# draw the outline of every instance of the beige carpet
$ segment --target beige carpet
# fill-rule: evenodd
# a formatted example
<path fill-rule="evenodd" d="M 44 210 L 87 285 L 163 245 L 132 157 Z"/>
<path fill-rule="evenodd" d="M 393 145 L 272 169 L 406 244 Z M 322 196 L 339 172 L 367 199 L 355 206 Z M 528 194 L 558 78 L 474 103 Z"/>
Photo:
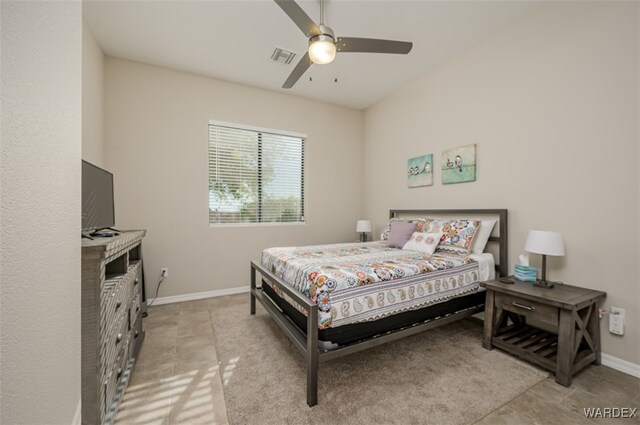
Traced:
<path fill-rule="evenodd" d="M 304 363 L 301 355 L 258 303 L 256 316 L 249 316 L 249 294 L 218 298 L 212 302 L 210 313 L 230 424 L 280 424 L 293 423 L 328 424 L 471 424 L 545 378 L 547 373 L 496 350 L 488 351 L 481 347 L 482 327 L 472 322 L 464 320 L 411 337 L 322 364 L 319 375 L 319 404 L 311 409 L 306 404 Z"/>

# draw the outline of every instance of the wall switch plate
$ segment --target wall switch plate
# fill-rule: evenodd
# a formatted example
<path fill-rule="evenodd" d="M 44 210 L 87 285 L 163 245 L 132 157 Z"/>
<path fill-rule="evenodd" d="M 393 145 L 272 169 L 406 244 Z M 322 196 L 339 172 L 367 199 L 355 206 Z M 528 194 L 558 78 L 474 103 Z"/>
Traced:
<path fill-rule="evenodd" d="M 612 307 L 610 308 L 609 323 L 609 331 L 614 334 L 619 335 L 624 335 L 624 326 L 625 310 L 620 308 Z"/>
<path fill-rule="evenodd" d="M 168 272 L 168 268 L 164 267 L 165 268 L 161 268 L 161 276 L 165 278 L 168 278 L 169 276 Z"/>

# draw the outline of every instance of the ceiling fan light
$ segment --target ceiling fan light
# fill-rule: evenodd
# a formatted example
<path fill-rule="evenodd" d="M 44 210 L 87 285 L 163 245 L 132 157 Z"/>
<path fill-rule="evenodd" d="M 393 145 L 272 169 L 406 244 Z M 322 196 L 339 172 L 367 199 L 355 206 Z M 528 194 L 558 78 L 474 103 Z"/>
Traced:
<path fill-rule="evenodd" d="M 309 45 L 309 56 L 312 62 L 318 64 L 326 64 L 330 63 L 335 59 L 336 53 L 336 46 L 334 40 L 329 36 L 322 35 L 313 38 Z"/>

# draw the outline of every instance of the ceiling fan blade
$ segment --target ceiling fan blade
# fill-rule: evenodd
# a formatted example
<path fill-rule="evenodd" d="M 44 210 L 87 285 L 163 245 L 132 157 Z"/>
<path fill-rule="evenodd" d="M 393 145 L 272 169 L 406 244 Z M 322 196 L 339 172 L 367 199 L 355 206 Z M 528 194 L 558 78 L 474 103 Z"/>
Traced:
<path fill-rule="evenodd" d="M 311 65 L 312 63 L 307 52 L 300 60 L 289 76 L 285 82 L 282 87 L 286 89 L 292 88 L 295 84 Z"/>
<path fill-rule="evenodd" d="M 321 32 L 318 26 L 294 0 L 274 0 L 290 18 L 302 31 L 307 37 L 315 36 L 321 34 Z"/>
<path fill-rule="evenodd" d="M 412 48 L 412 43 L 410 42 L 388 40 L 350 37 L 339 37 L 336 44 L 338 52 L 353 52 L 376 53 L 403 54 L 408 54 Z"/>

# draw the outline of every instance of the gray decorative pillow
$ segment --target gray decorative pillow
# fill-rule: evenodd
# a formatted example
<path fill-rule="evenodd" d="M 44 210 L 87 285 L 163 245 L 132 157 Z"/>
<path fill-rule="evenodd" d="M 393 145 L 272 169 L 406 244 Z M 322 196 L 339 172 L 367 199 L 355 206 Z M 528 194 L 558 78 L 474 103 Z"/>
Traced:
<path fill-rule="evenodd" d="M 390 231 L 392 223 L 398 222 L 411 223 L 416 224 L 420 222 L 423 222 L 428 219 L 420 217 L 414 218 L 391 218 L 387 224 L 384 230 L 380 236 L 380 240 L 385 241 L 389 240 Z"/>
<path fill-rule="evenodd" d="M 398 248 L 402 248 L 407 242 L 411 238 L 412 234 L 416 231 L 416 222 L 409 222 L 395 221 L 390 224 L 390 231 L 388 241 L 389 246 Z"/>

